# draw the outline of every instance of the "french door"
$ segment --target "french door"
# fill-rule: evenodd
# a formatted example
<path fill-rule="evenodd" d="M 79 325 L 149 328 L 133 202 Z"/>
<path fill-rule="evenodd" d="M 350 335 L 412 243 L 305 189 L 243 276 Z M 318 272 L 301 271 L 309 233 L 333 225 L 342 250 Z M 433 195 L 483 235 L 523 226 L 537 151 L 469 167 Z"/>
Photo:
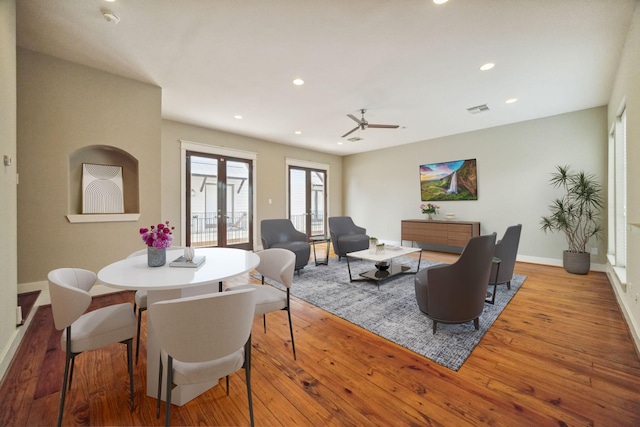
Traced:
<path fill-rule="evenodd" d="M 249 250 L 253 249 L 253 215 L 252 160 L 198 152 L 186 151 L 186 222 L 185 226 L 187 246 L 198 247 L 235 247 Z"/>
<path fill-rule="evenodd" d="M 301 232 L 306 233 L 308 237 L 326 235 L 327 231 L 327 198 L 326 194 L 327 172 L 323 170 L 290 165 L 288 173 L 289 173 L 289 218 L 297 230 Z"/>

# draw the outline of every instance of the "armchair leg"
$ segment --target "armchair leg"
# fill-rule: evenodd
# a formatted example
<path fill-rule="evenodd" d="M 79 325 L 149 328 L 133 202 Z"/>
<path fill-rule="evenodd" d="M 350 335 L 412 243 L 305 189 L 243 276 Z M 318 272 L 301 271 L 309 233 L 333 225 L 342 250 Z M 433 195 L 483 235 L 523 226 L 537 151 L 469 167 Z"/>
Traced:
<path fill-rule="evenodd" d="M 479 330 L 479 318 L 476 318 L 473 320 L 474 324 L 475 330 Z"/>
<path fill-rule="evenodd" d="M 433 328 L 433 334 L 437 333 L 436 332 L 437 326 L 437 322 L 436 320 L 432 320 Z"/>

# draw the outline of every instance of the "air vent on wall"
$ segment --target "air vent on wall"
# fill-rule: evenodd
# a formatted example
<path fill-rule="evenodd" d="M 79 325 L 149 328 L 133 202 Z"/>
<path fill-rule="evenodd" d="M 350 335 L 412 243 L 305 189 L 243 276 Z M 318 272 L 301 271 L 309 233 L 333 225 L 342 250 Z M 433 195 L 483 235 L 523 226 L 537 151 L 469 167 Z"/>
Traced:
<path fill-rule="evenodd" d="M 482 105 L 481 105 L 473 107 L 467 109 L 468 112 L 472 114 L 476 114 L 484 112 L 489 111 L 489 107 L 485 104 L 484 104 Z"/>

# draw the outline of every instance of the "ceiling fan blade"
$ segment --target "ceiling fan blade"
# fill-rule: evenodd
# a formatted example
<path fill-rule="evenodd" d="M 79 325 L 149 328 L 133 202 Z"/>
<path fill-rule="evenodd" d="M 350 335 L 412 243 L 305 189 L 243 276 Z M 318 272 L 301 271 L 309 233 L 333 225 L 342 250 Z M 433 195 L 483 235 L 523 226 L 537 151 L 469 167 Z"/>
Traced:
<path fill-rule="evenodd" d="M 353 115 L 351 114 L 346 115 L 355 121 L 360 125 L 363 123 L 362 121 Z"/>
<path fill-rule="evenodd" d="M 356 126 L 355 128 L 346 133 L 347 134 L 342 135 L 343 138 L 347 136 L 360 128 L 360 126 Z"/>
<path fill-rule="evenodd" d="M 394 129 L 399 128 L 399 125 L 393 125 L 375 124 L 368 124 L 368 127 L 371 128 L 390 128 Z"/>

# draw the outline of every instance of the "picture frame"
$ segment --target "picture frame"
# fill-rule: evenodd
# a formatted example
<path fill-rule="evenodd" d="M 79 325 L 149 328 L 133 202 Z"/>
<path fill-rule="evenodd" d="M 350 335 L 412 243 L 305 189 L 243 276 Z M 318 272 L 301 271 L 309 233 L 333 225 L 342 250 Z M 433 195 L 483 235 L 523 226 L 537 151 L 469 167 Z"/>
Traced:
<path fill-rule="evenodd" d="M 82 214 L 103 214 L 124 213 L 123 172 L 123 167 L 118 165 L 105 165 L 99 164 L 83 163 L 82 168 Z"/>
<path fill-rule="evenodd" d="M 477 181 L 477 168 L 476 159 L 467 159 L 435 163 L 431 163 L 420 165 L 420 192 L 422 201 L 443 201 L 474 200 L 478 200 Z"/>

